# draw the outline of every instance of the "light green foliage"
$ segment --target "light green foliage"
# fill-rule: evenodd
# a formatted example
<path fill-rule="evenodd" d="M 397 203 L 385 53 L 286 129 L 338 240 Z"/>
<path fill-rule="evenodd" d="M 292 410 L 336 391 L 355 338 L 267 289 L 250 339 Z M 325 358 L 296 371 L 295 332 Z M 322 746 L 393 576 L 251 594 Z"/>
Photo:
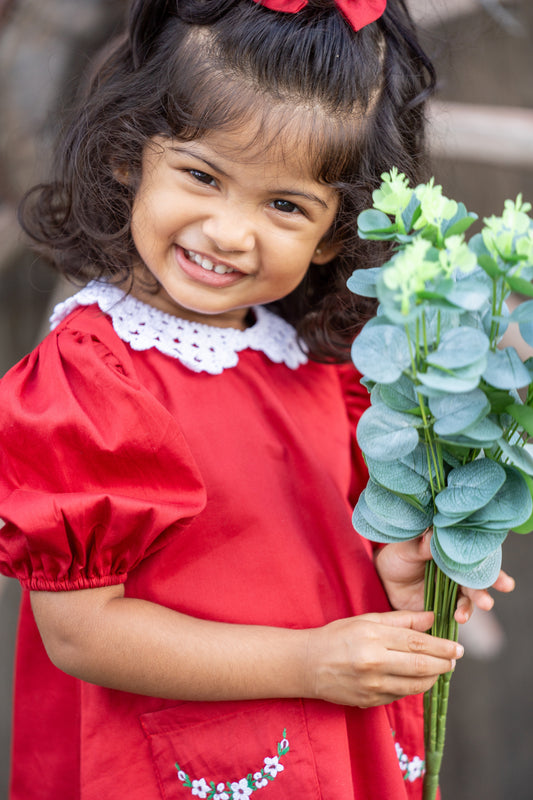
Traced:
<path fill-rule="evenodd" d="M 452 582 L 483 589 L 495 581 L 501 564 L 501 546 L 509 530 L 532 531 L 533 457 L 523 444 L 533 433 L 533 362 L 523 364 L 513 347 L 497 348 L 509 321 L 517 322 L 526 341 L 533 345 L 533 300 L 523 304 L 510 315 L 504 301 L 513 290 L 533 295 L 533 222 L 530 217 L 531 206 L 520 198 L 506 201 L 502 216 L 485 219 L 482 231 L 467 241 L 464 234 L 477 218 L 463 204 L 447 198 L 433 181 L 411 189 L 406 177 L 393 168 L 373 195 L 374 207 L 359 215 L 360 237 L 392 242 L 392 255 L 381 269 L 357 270 L 347 284 L 355 292 L 379 300 L 378 316 L 365 326 L 352 347 L 352 357 L 371 392 L 371 407 L 362 415 L 357 435 L 369 468 L 370 480 L 354 511 L 354 525 L 361 534 L 378 542 L 393 542 L 418 536 L 428 526 L 433 524 L 432 551 L 435 564 Z M 525 404 L 517 395 L 518 388 L 528 389 Z"/>

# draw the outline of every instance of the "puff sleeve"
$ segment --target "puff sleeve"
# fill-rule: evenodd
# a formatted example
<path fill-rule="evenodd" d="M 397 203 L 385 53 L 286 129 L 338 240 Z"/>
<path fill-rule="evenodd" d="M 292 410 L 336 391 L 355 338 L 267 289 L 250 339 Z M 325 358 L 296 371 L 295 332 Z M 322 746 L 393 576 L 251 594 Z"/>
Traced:
<path fill-rule="evenodd" d="M 0 531 L 0 572 L 18 578 L 24 588 L 48 591 L 89 588 L 121 583 L 142 559 L 164 546 L 166 539 L 205 507 L 205 492 L 202 479 L 177 422 L 136 377 L 126 346 L 117 338 L 111 347 L 95 334 L 71 327 L 60 326 L 34 351 L 8 373 L 0 383 L 0 516 L 6 524 Z"/>

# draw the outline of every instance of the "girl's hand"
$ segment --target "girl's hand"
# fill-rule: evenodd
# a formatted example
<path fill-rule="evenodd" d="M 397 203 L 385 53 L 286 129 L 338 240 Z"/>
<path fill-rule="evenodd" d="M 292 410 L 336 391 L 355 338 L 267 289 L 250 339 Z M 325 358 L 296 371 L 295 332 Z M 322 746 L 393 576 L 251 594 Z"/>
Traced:
<path fill-rule="evenodd" d="M 426 562 L 431 559 L 430 544 L 430 534 L 425 534 L 419 538 L 385 546 L 377 554 L 375 560 L 376 568 L 393 609 L 423 610 L 424 606 L 424 579 Z M 464 624 L 471 618 L 475 605 L 483 610 L 490 610 L 494 604 L 494 600 L 487 590 L 477 590 L 461 587 L 455 617 L 458 624 Z M 499 575 L 492 588 L 505 593 L 513 591 L 515 584 L 514 579 L 501 570 Z"/>
<path fill-rule="evenodd" d="M 431 687 L 440 675 L 453 669 L 456 659 L 463 655 L 463 647 L 453 642 L 428 635 L 423 632 L 432 626 L 433 612 L 394 611 L 380 614 L 368 614 L 336 621 L 324 627 L 309 631 L 308 664 L 309 685 L 305 695 L 336 703 L 365 708 L 389 703 L 407 695 L 425 692 Z"/>

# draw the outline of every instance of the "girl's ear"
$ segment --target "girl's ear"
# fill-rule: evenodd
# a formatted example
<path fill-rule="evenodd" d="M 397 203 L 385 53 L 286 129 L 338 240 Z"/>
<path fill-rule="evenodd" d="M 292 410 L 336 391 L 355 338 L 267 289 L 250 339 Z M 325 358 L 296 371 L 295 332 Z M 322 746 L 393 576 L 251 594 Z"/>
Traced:
<path fill-rule="evenodd" d="M 342 243 L 333 241 L 329 242 L 323 242 L 319 244 L 315 251 L 311 260 L 311 264 L 324 265 L 328 263 L 338 255 L 342 248 Z"/>

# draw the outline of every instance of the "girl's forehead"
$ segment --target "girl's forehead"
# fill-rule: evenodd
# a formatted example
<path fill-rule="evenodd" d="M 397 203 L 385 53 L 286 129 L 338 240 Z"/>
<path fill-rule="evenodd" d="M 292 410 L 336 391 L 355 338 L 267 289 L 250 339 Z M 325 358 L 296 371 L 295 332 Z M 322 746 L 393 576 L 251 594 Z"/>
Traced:
<path fill-rule="evenodd" d="M 261 110 L 251 111 L 227 124 L 208 131 L 195 140 L 209 148 L 222 159 L 235 164 L 260 165 L 286 173 L 297 174 L 310 180 L 318 180 L 320 175 L 327 138 L 331 139 L 331 132 L 335 126 L 335 121 L 327 119 L 321 108 L 298 108 L 281 105 L 264 114 Z M 328 138 L 325 134 L 327 130 L 330 134 Z"/>

